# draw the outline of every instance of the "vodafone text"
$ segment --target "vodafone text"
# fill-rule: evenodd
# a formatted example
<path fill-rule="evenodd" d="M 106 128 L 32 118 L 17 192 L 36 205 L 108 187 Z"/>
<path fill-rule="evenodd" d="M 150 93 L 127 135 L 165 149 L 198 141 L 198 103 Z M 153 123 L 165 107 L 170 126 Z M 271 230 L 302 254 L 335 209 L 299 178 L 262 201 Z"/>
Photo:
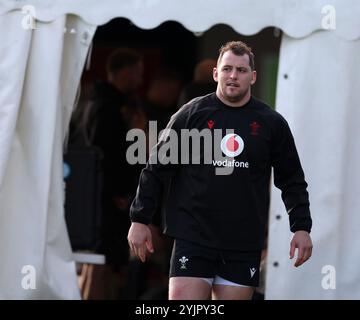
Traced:
<path fill-rule="evenodd" d="M 230 160 L 227 159 L 223 161 L 213 161 L 213 165 L 215 166 L 232 167 L 249 168 L 249 163 L 247 162 L 243 162 L 235 161 L 234 159 Z"/>

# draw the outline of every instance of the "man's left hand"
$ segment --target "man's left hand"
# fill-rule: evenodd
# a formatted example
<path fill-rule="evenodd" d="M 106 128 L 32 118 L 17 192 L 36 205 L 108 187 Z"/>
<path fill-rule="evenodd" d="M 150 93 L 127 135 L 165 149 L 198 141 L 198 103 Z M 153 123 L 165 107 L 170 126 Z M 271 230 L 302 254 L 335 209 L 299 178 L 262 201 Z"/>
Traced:
<path fill-rule="evenodd" d="M 290 259 L 293 259 L 295 252 L 296 247 L 298 250 L 297 258 L 295 263 L 294 266 L 297 267 L 301 265 L 305 262 L 311 257 L 312 253 L 312 249 L 313 247 L 310 235 L 307 231 L 300 230 L 295 232 L 291 242 L 290 245 Z"/>

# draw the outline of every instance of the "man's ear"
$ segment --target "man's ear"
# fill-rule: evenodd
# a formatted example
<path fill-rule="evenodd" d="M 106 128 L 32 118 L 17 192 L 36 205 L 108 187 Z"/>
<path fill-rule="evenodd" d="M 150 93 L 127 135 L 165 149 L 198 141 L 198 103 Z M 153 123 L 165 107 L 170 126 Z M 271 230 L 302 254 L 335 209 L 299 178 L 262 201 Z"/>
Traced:
<path fill-rule="evenodd" d="M 257 73 L 254 69 L 254 71 L 252 71 L 252 76 L 251 85 L 255 84 L 257 77 Z"/>
<path fill-rule="evenodd" d="M 218 82 L 218 72 L 216 67 L 214 67 L 213 70 L 213 77 L 214 81 Z"/>

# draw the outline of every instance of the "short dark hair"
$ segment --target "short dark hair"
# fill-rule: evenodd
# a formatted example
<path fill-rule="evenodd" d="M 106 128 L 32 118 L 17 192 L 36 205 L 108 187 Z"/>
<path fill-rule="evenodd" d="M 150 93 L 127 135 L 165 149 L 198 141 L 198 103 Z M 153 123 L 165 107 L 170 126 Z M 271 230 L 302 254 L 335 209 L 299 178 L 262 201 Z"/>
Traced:
<path fill-rule="evenodd" d="M 254 55 L 251 48 L 243 42 L 241 41 L 230 41 L 232 42 L 228 42 L 219 49 L 218 65 L 221 60 L 221 59 L 225 52 L 231 50 L 233 54 L 240 56 L 247 54 L 249 58 L 249 62 L 251 70 L 255 69 L 254 59 Z"/>
<path fill-rule="evenodd" d="M 117 49 L 111 53 L 107 60 L 106 69 L 108 73 L 113 74 L 117 71 L 126 67 L 134 66 L 135 65 L 142 60 L 142 56 L 139 53 L 132 49 L 126 48 L 119 48 L 121 49 Z"/>

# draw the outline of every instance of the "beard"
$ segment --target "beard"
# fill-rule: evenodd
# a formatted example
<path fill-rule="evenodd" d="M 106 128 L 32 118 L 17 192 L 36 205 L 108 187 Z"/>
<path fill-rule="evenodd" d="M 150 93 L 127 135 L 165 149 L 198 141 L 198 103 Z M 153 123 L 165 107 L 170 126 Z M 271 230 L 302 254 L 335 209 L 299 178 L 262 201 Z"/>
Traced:
<path fill-rule="evenodd" d="M 235 103 L 241 101 L 247 94 L 249 89 L 245 90 L 241 90 L 237 93 L 232 94 L 228 94 L 225 86 L 225 90 L 223 90 L 223 97 L 228 101 L 232 103 Z"/>

